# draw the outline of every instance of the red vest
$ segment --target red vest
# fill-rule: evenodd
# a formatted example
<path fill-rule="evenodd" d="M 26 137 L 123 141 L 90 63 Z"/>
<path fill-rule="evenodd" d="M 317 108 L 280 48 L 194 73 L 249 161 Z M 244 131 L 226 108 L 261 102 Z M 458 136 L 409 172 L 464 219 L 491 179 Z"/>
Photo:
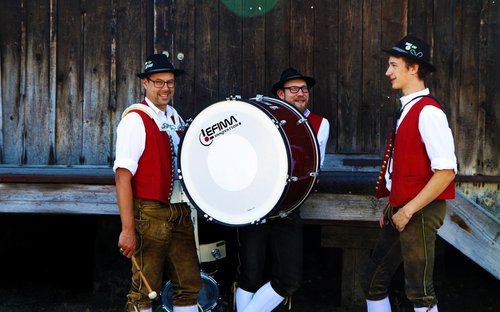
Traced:
<path fill-rule="evenodd" d="M 312 127 L 315 134 L 317 137 L 320 128 L 321 122 L 322 124 L 323 117 L 320 116 L 310 112 L 307 118 Z"/>
<path fill-rule="evenodd" d="M 418 127 L 420 113 L 425 105 L 432 105 L 436 107 L 441 108 L 436 101 L 428 97 L 424 97 L 417 102 L 410 110 L 399 127 L 396 135 L 394 152 L 391 191 L 389 195 L 389 203 L 391 207 L 403 206 L 415 197 L 424 187 L 432 177 L 431 163 L 422 140 Z M 386 196 L 388 192 L 385 186 L 386 159 L 384 159 L 382 174 L 382 179 L 379 178 L 380 183 L 377 188 L 377 197 Z M 455 195 L 454 181 L 435 199 L 453 199 Z M 390 142 L 386 150 L 390 148 Z"/>
<path fill-rule="evenodd" d="M 146 136 L 145 149 L 138 162 L 138 168 L 132 180 L 132 185 L 134 197 L 145 199 L 157 200 L 167 204 L 169 203 L 172 189 L 172 174 L 173 170 L 172 161 L 172 148 L 168 133 L 159 130 L 155 121 L 144 112 L 139 110 L 131 110 L 131 112 L 136 112 L 141 116 L 146 130 Z"/>

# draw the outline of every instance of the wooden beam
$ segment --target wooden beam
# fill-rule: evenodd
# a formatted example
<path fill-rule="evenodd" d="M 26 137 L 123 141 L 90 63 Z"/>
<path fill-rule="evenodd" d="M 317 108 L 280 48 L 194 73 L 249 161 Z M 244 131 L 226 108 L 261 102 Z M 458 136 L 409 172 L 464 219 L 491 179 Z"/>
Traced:
<path fill-rule="evenodd" d="M 52 184 L 56 183 L 71 184 L 114 185 L 114 173 L 111 167 L 107 166 L 77 166 L 73 167 L 63 166 L 0 166 L 0 183 L 10 183 L 14 184 L 19 183 L 45 183 Z"/>
<path fill-rule="evenodd" d="M 346 221 L 378 221 L 381 212 L 388 201 L 385 200 L 379 200 L 370 195 L 354 195 L 342 194 L 320 193 L 312 193 L 304 203 L 301 208 L 301 215 L 303 219 L 313 221 L 329 220 Z"/>
<path fill-rule="evenodd" d="M 118 213 L 116 205 L 115 185 L 69 184 L 61 184 L 53 180 L 53 183 L 4 183 L 0 183 L 0 191 L 2 195 L 0 199 L 0 212 L 15 213 L 64 213 L 87 214 L 114 214 Z M 376 221 L 386 202 L 377 200 L 373 196 L 318 193 L 312 193 L 301 208 L 302 217 L 306 220 L 313 221 L 329 220 L 346 221 Z M 49 175 L 53 178 L 60 175 Z"/>
<path fill-rule="evenodd" d="M 500 246 L 499 242 L 500 232 L 500 221 L 480 206 L 470 200 L 461 192 L 457 190 L 455 199 L 447 201 L 447 214 L 443 226 L 439 229 L 438 234 L 444 239 L 472 260 L 489 272 L 498 279 L 500 279 Z"/>
<path fill-rule="evenodd" d="M 0 182 L 0 213 L 66 214 L 80 214 L 113 215 L 118 214 L 114 185 L 71 184 L 51 183 L 4 183 Z M 438 232 L 440 236 L 490 273 L 500 280 L 500 221 L 484 209 L 468 199 L 463 193 L 457 191 L 456 199 L 448 201 L 448 209 L 444 224 Z M 362 226 L 371 227 L 378 219 L 383 208 L 386 204 L 386 200 L 377 200 L 373 196 L 323 193 L 312 193 L 301 208 L 301 215 L 306 223 L 330 224 L 334 223 L 357 222 Z M 325 238 L 325 243 L 329 241 L 333 241 Z"/>
<path fill-rule="evenodd" d="M 107 215 L 118 214 L 118 209 L 116 203 L 115 187 L 111 185 L 90 185 L 76 184 L 72 185 L 62 184 L 47 184 L 25 183 L 14 184 L 8 183 L 0 183 L 0 213 L 23 213 L 46 214 L 84 214 Z"/>
<path fill-rule="evenodd" d="M 83 165 L 79 166 L 39 165 L 0 165 L 0 183 L 53 183 L 76 184 L 91 184 L 114 185 L 114 172 L 110 166 L 103 166 Z M 378 175 L 378 171 L 349 171 L 346 167 L 342 167 L 343 170 L 327 170 L 319 172 L 319 182 L 315 189 L 320 193 L 353 194 L 373 194 L 375 190 L 375 185 Z M 500 183 L 500 176 L 464 176 L 458 175 L 455 179 L 457 183 L 467 182 L 476 183 Z M 362 160 L 358 159 L 343 159 L 352 164 Z M 343 160 L 335 160 L 339 162 Z"/>

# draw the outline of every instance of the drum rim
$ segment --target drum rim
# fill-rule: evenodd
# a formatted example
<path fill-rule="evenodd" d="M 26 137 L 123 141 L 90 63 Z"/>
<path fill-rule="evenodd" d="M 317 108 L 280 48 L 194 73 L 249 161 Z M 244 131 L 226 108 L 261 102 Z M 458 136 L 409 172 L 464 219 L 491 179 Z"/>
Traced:
<path fill-rule="evenodd" d="M 200 271 L 200 276 L 202 280 L 207 280 L 211 282 L 217 289 L 217 297 L 214 301 L 213 303 L 206 307 L 202 307 L 204 312 L 205 311 L 210 311 L 216 307 L 218 305 L 221 298 L 220 295 L 220 290 L 218 282 L 209 274 L 201 270 Z M 164 295 L 163 295 L 167 290 L 167 286 L 171 285 L 173 281 L 169 280 L 168 280 L 162 288 L 160 295 L 161 302 L 161 306 L 167 310 L 169 312 L 173 312 L 173 306 L 172 304 L 171 306 L 166 297 L 165 299 L 167 302 L 164 301 Z M 168 309 L 172 306 L 172 310 Z"/>
<path fill-rule="evenodd" d="M 182 137 L 179 143 L 178 154 L 178 165 L 179 177 L 184 191 L 189 199 L 191 205 L 195 207 L 197 211 L 206 216 L 211 217 L 207 220 L 223 225 L 235 227 L 247 226 L 251 224 L 260 222 L 267 217 L 265 216 L 259 219 L 253 220 L 247 223 L 237 224 L 227 223 L 212 217 L 199 207 L 199 205 L 194 201 L 192 196 L 187 188 L 183 178 L 182 177 L 182 167 L 181 163 L 182 155 L 182 147 L 185 136 Z M 204 111 L 217 104 L 226 102 L 235 101 L 243 102 L 252 105 L 258 109 L 271 119 L 276 121 L 276 117 L 269 113 L 268 111 L 257 105 L 253 105 L 250 101 L 254 98 L 248 100 L 239 98 L 235 99 L 231 99 L 218 101 L 209 105 L 199 112 L 196 116 L 200 115 Z M 287 156 L 287 176 L 289 177 L 292 171 L 291 166 L 290 144 L 286 135 L 282 127 L 276 127 L 285 145 L 285 149 Z M 275 205 L 276 208 L 282 203 L 289 189 L 290 184 L 286 183 L 280 196 Z M 188 131 L 190 124 L 185 130 Z M 297 110 L 293 107 L 295 114 Z M 290 104 L 284 102 L 288 105 Z"/>
<path fill-rule="evenodd" d="M 274 97 L 270 97 L 258 95 L 255 97 L 250 99 L 261 103 L 267 101 L 274 103 L 278 103 L 285 106 L 295 113 L 299 118 L 305 118 L 303 114 L 294 106 L 280 99 Z M 304 124 L 308 130 L 310 137 L 314 143 L 315 155 L 315 171 L 318 173 L 320 169 L 320 151 L 319 142 L 310 123 L 306 118 Z M 279 210 L 276 212 L 284 211 L 288 214 L 300 206 L 309 196 L 318 178 L 316 175 L 312 180 L 307 191 L 303 193 L 305 194 L 294 205 L 286 210 Z M 282 197 L 277 207 L 282 203 L 282 201 L 286 194 L 286 192 L 284 192 Z M 279 214 L 277 215 L 268 216 L 267 218 L 274 218 L 279 217 Z M 290 181 L 287 185 L 286 191 L 290 190 L 289 189 Z M 286 145 L 290 145 L 288 141 Z M 284 137 L 288 140 L 286 136 Z"/>

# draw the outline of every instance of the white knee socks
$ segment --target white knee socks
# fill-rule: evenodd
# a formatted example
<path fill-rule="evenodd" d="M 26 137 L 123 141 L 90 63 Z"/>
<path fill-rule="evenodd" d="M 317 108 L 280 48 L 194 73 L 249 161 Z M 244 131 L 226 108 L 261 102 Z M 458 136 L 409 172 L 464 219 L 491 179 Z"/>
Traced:
<path fill-rule="evenodd" d="M 424 307 L 418 308 L 414 308 L 414 311 L 417 312 L 438 312 L 438 308 L 437 305 L 434 305 L 433 307 L 429 309 L 430 308 Z"/>
<path fill-rule="evenodd" d="M 284 297 L 280 296 L 271 286 L 270 282 L 268 282 L 259 289 L 255 294 L 252 299 L 243 311 L 246 312 L 270 312 L 284 300 Z"/>
<path fill-rule="evenodd" d="M 391 312 L 391 308 L 389 299 L 388 297 L 384 298 L 385 299 L 374 301 L 370 300 L 366 300 L 367 306 L 367 312 Z"/>
<path fill-rule="evenodd" d="M 236 311 L 239 312 L 244 311 L 245 309 L 252 299 L 255 293 L 249 292 L 244 290 L 240 288 L 236 288 Z"/>

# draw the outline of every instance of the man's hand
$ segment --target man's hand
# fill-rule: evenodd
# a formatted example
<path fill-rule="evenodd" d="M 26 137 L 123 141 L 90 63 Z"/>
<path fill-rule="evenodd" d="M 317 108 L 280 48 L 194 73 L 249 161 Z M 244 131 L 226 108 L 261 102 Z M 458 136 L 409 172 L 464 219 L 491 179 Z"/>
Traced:
<path fill-rule="evenodd" d="M 129 231 L 122 230 L 119 237 L 118 246 L 120 250 L 121 253 L 128 258 L 130 258 L 135 254 L 136 246 L 136 239 L 135 230 Z"/>
<path fill-rule="evenodd" d="M 395 227 L 399 232 L 402 232 L 408 223 L 412 216 L 412 214 L 408 213 L 408 211 L 404 209 L 406 207 L 403 207 L 397 211 L 397 213 L 392 216 L 392 220 Z"/>

